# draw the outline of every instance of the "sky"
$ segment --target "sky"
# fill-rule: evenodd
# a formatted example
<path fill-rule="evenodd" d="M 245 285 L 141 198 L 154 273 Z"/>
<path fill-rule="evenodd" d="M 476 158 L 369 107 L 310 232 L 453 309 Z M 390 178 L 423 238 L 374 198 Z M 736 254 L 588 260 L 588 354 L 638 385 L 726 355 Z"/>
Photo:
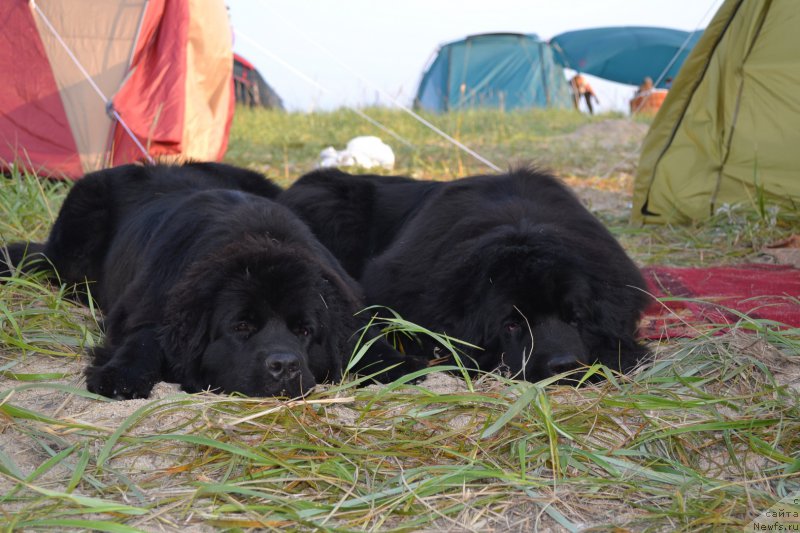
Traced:
<path fill-rule="evenodd" d="M 661 26 L 690 31 L 705 27 L 723 0 L 349 0 L 227 0 L 234 36 L 234 50 L 253 63 L 282 99 L 286 108 L 295 111 L 309 111 L 372 105 L 411 105 L 423 72 L 440 45 L 475 33 L 504 32 L 534 33 L 544 40 L 566 31 L 602 26 Z M 599 110 L 625 110 L 633 91 L 632 87 L 599 80 L 591 80 L 600 100 Z"/>

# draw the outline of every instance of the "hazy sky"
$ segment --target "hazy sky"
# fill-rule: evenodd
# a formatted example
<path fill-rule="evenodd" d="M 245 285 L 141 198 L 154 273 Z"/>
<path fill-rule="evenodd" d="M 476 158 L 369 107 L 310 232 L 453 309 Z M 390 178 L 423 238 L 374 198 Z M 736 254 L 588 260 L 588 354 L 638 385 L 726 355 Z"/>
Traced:
<path fill-rule="evenodd" d="M 503 31 L 538 34 L 544 40 L 565 31 L 592 27 L 633 25 L 670 27 L 689 31 L 705 27 L 722 0 L 347 0 L 228 0 L 235 37 L 234 49 L 253 63 L 276 90 L 289 109 L 305 111 L 375 103 L 388 104 L 392 96 L 404 104 L 411 103 L 424 69 L 439 45 L 471 34 Z M 601 100 L 601 108 L 623 109 L 631 93 L 631 87 L 597 81 L 594 86 Z"/>

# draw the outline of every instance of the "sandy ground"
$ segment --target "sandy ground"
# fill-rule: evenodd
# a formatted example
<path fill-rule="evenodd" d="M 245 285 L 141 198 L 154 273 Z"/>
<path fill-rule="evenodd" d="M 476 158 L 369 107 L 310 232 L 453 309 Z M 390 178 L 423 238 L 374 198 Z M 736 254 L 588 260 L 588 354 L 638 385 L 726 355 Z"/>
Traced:
<path fill-rule="evenodd" d="M 214 394 L 202 395 L 190 398 L 173 384 L 159 383 L 148 400 L 106 401 L 82 397 L 74 394 L 46 388 L 34 388 L 16 391 L 5 400 L 16 407 L 27 409 L 48 417 L 104 429 L 103 433 L 110 435 L 142 408 L 163 402 L 169 409 L 158 408 L 139 418 L 125 433 L 132 435 L 153 435 L 164 431 L 179 432 L 200 429 L 208 422 L 201 416 L 206 402 L 214 401 Z M 518 496 L 492 512 L 481 506 L 473 508 L 467 503 L 460 515 L 436 521 L 430 531 L 543 531 L 564 531 L 550 517 L 543 513 L 539 500 Z M 754 335 L 739 333 L 720 340 L 727 343 L 735 353 L 752 357 L 764 363 L 778 382 L 800 392 L 800 363 Z M 109 460 L 108 467 L 122 473 L 135 483 L 146 482 L 156 473 L 163 472 L 180 463 L 181 448 L 173 443 L 168 451 L 154 449 L 149 453 L 120 454 Z M 0 415 L 0 449 L 25 476 L 39 468 L 48 458 L 41 448 L 20 425 L 4 423 Z M 67 377 L 56 382 L 80 389 L 84 388 L 82 372 L 88 357 L 57 358 L 41 355 L 32 355 L 13 369 L 17 373 L 67 373 Z M 466 384 L 460 377 L 445 373 L 434 373 L 418 385 L 438 394 L 450 394 L 468 391 Z M 572 518 L 590 516 L 603 523 L 619 523 L 626 518 L 618 502 L 610 502 L 608 507 L 588 515 L 585 507 L 575 508 Z M 60 465 L 37 479 L 37 485 L 61 490 L 71 473 Z M 342 425 L 357 425 L 360 412 L 346 405 L 326 407 L 327 414 Z M 198 523 L 171 526 L 162 524 L 156 530 L 151 516 L 145 515 L 140 526 L 147 530 L 206 532 L 214 529 Z M 579 494 L 571 496 L 562 490 L 557 494 L 542 494 L 540 498 L 576 503 L 582 501 Z M 454 430 L 475 426 L 471 416 L 459 415 L 448 421 Z M 0 475 L 0 494 L 6 493 L 15 487 L 9 478 Z M 0 376 L 0 391 L 19 386 L 19 382 Z M 58 431 L 59 437 L 69 443 L 78 442 L 85 438 L 70 435 L 70 431 Z M 378 391 L 383 385 L 371 385 L 366 389 Z M 753 467 L 755 471 L 768 466 L 760 462 Z M 43 425 L 46 431 L 57 430 L 57 426 Z M 498 381 L 492 379 L 489 388 L 500 386 Z M 668 357 L 670 348 L 666 347 L 660 355 Z M 176 485 L 175 490 L 187 490 L 184 485 Z M 182 399 L 191 400 L 186 404 L 175 404 Z M 635 514 L 631 510 L 630 520 L 635 520 Z M 103 441 L 97 441 L 93 446 L 101 446 Z"/>
<path fill-rule="evenodd" d="M 102 401 L 52 389 L 36 387 L 13 392 L 5 401 L 50 417 L 67 419 L 106 429 L 110 434 L 128 417 L 138 409 L 156 400 L 173 399 L 177 396 L 186 396 L 176 384 L 159 383 L 155 387 L 149 399 L 117 401 Z M 788 357 L 763 339 L 753 335 L 733 332 L 727 339 L 737 353 L 753 357 L 764 363 L 779 384 L 786 385 L 800 391 L 800 362 Z M 68 375 L 63 379 L 50 381 L 79 389 L 85 389 L 83 372 L 88 360 L 86 355 L 68 358 L 40 355 L 31 355 L 14 367 L 13 372 L 20 374 L 61 373 Z M 466 383 L 459 377 L 445 373 L 433 373 L 421 385 L 432 392 L 443 394 L 467 391 Z M 23 460 L 24 456 L 17 456 L 17 451 L 12 444 L 14 431 L 0 431 L 0 448 L 11 451 L 11 456 L 21 460 L 17 464 L 34 466 L 40 463 Z M 21 387 L 21 382 L 0 375 L 0 391 Z M 146 424 L 136 426 L 143 433 L 155 428 Z M 164 420 L 153 420 L 152 424 L 165 424 Z M 372 385 L 376 390 L 381 385 Z M 168 425 L 175 425 L 172 420 Z"/>

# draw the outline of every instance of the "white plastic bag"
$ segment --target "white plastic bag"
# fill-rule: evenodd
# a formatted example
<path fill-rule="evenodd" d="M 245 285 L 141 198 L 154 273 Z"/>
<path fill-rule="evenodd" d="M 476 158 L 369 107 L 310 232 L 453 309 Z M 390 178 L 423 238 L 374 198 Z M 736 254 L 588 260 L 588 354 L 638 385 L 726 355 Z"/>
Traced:
<path fill-rule="evenodd" d="M 389 170 L 394 169 L 395 157 L 392 149 L 379 138 L 372 136 L 360 136 L 350 140 L 344 150 L 338 151 L 331 145 L 320 152 L 320 167 L 351 166 L 357 166 L 367 169 L 379 167 Z"/>

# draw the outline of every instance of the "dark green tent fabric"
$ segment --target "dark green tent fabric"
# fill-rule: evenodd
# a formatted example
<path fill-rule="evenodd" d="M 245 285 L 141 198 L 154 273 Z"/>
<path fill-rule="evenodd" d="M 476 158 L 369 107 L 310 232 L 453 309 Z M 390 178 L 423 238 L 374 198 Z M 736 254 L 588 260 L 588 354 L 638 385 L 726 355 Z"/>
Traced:
<path fill-rule="evenodd" d="M 605 27 L 565 32 L 554 37 L 549 41 L 556 51 L 556 60 L 568 68 L 616 82 L 637 85 L 647 76 L 658 82 L 658 86 L 663 88 L 667 79 L 675 77 L 687 56 L 702 35 L 702 31 L 690 32 L 658 27 Z"/>
<path fill-rule="evenodd" d="M 537 107 L 553 107 L 566 108 L 572 105 L 567 83 L 561 66 L 554 61 L 552 48 L 532 34 L 486 34 L 470 36 L 464 39 L 443 45 L 422 78 L 415 102 L 417 108 L 437 112 L 483 107 L 510 109 Z"/>

